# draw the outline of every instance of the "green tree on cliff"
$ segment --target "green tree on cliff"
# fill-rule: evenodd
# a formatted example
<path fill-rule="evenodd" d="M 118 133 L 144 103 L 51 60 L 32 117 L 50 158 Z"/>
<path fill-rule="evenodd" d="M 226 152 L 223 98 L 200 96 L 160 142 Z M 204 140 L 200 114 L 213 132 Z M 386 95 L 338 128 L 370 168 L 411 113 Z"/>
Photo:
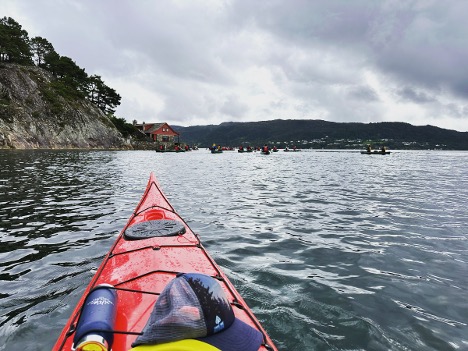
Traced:
<path fill-rule="evenodd" d="M 39 67 L 45 68 L 46 61 L 46 57 L 51 55 L 51 54 L 56 52 L 53 46 L 47 39 L 40 37 L 35 37 L 30 40 L 30 47 L 32 52 L 33 58 L 34 63 Z"/>
<path fill-rule="evenodd" d="M 71 58 L 59 55 L 55 50 L 53 46 L 47 39 L 40 37 L 36 37 L 29 39 L 27 31 L 23 30 L 20 24 L 10 17 L 4 17 L 0 19 L 0 61 L 25 65 L 36 65 L 49 71 L 56 79 L 51 83 L 51 87 L 58 93 L 64 97 L 73 98 L 86 98 L 94 104 L 104 112 L 109 114 L 113 114 L 121 99 L 120 95 L 113 89 L 104 84 L 100 76 L 94 75 L 89 77 L 83 68 L 79 67 Z"/>
<path fill-rule="evenodd" d="M 99 107 L 106 113 L 110 114 L 114 114 L 115 112 L 116 107 L 120 105 L 121 97 L 115 90 L 107 86 L 105 86 L 103 104 Z"/>
<path fill-rule="evenodd" d="M 29 39 L 27 31 L 23 30 L 21 25 L 12 18 L 10 17 L 4 17 L 0 19 L 0 61 L 29 65 L 32 65 L 32 54 L 29 45 Z"/>
<path fill-rule="evenodd" d="M 88 77 L 84 69 L 80 68 L 71 58 L 64 56 L 60 56 L 59 60 L 56 63 L 56 68 L 55 73 L 58 78 L 65 83 L 74 89 L 80 92 L 84 93 L 86 85 L 87 85 Z"/>
<path fill-rule="evenodd" d="M 103 82 L 101 77 L 97 75 L 91 75 L 88 80 L 88 85 L 87 89 L 88 93 L 88 99 L 106 113 L 114 114 L 115 109 L 120 103 L 121 98 L 119 94 L 117 94 L 115 90 L 109 87 Z"/>

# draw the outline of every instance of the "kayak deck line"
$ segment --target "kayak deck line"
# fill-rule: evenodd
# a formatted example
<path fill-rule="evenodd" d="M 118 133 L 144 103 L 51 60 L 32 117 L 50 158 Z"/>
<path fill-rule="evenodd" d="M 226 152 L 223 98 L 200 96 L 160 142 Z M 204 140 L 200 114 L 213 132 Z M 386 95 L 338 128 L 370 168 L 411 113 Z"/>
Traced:
<path fill-rule="evenodd" d="M 175 247 L 180 248 L 187 247 L 185 248 L 194 247 L 200 248 L 200 244 L 181 244 L 179 245 L 160 245 L 148 246 L 131 250 L 121 252 L 113 253 L 110 254 L 109 257 L 110 258 L 120 255 L 122 255 L 144 250 L 150 249 L 154 251 L 156 251 L 160 250 L 164 248 L 168 248 Z"/>
<path fill-rule="evenodd" d="M 155 205 L 154 205 L 143 209 L 137 212 L 134 212 L 134 216 L 137 216 L 142 213 L 151 209 L 156 209 L 160 208 L 160 209 L 174 213 L 176 215 L 178 215 L 175 211 L 174 209 L 168 209 L 164 207 Z M 184 221 L 183 220 L 180 216 L 180 220 Z"/>
<path fill-rule="evenodd" d="M 110 330 L 94 330 L 98 332 L 111 332 L 113 336 L 112 351 L 128 351 L 136 337 L 140 335 L 159 295 L 166 285 L 179 274 L 192 272 L 205 274 L 219 281 L 222 288 L 227 294 L 228 302 L 233 308 L 235 316 L 260 332 L 263 339 L 259 351 L 277 351 L 271 339 L 232 283 L 203 246 L 199 235 L 193 232 L 186 222 L 175 210 L 162 191 L 155 176 L 151 173 L 146 189 L 131 216 L 104 258 L 73 311 L 55 345 L 53 351 L 71 351 L 73 343 L 87 297 L 101 285 L 111 285 L 117 300 L 115 325 Z"/>

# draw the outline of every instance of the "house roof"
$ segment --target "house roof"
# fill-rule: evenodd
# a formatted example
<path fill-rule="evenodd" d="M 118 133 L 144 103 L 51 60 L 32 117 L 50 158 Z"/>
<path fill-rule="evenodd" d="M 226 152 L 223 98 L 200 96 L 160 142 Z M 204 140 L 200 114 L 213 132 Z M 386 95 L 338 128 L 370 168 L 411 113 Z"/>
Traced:
<path fill-rule="evenodd" d="M 151 133 L 156 131 L 160 128 L 165 124 L 167 123 L 153 123 L 152 126 L 151 124 L 147 124 L 145 125 L 151 125 L 150 127 L 146 130 L 144 131 L 147 133 Z"/>

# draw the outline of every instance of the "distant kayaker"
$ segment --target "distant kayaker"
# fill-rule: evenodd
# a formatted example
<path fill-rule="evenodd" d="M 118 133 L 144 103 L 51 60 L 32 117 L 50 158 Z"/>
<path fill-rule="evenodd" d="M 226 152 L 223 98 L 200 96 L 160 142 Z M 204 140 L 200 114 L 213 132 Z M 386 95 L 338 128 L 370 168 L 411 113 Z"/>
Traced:
<path fill-rule="evenodd" d="M 269 152 L 269 148 L 267 144 L 266 143 L 263 147 L 262 151 L 265 153 Z"/>
<path fill-rule="evenodd" d="M 369 144 L 367 144 L 366 149 L 369 154 L 371 151 L 371 145 Z"/>
<path fill-rule="evenodd" d="M 210 276 L 198 273 L 187 273 L 179 275 L 167 284 L 157 300 L 149 318 L 142 332 L 133 343 L 131 351 L 186 350 L 197 350 L 218 351 L 222 350 L 241 351 L 258 351 L 263 341 L 263 336 L 260 332 L 241 320 L 235 317 L 233 310 L 225 292 L 219 282 Z"/>

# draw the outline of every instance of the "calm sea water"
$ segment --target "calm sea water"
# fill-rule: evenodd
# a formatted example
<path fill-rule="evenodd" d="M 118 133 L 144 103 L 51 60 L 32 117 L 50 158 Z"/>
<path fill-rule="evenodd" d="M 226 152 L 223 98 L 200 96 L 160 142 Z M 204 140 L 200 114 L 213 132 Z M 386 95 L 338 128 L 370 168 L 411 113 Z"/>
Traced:
<path fill-rule="evenodd" d="M 155 173 L 172 204 L 195 232 L 199 233 L 205 246 L 230 278 L 281 350 L 468 350 L 468 152 L 403 151 L 384 156 L 344 152 L 305 151 L 297 153 L 279 152 L 268 156 L 230 152 L 214 155 L 205 150 L 180 154 L 143 151 L 0 151 L 0 350 L 47 350 L 51 348 L 88 282 L 140 199 L 151 171 Z"/>

